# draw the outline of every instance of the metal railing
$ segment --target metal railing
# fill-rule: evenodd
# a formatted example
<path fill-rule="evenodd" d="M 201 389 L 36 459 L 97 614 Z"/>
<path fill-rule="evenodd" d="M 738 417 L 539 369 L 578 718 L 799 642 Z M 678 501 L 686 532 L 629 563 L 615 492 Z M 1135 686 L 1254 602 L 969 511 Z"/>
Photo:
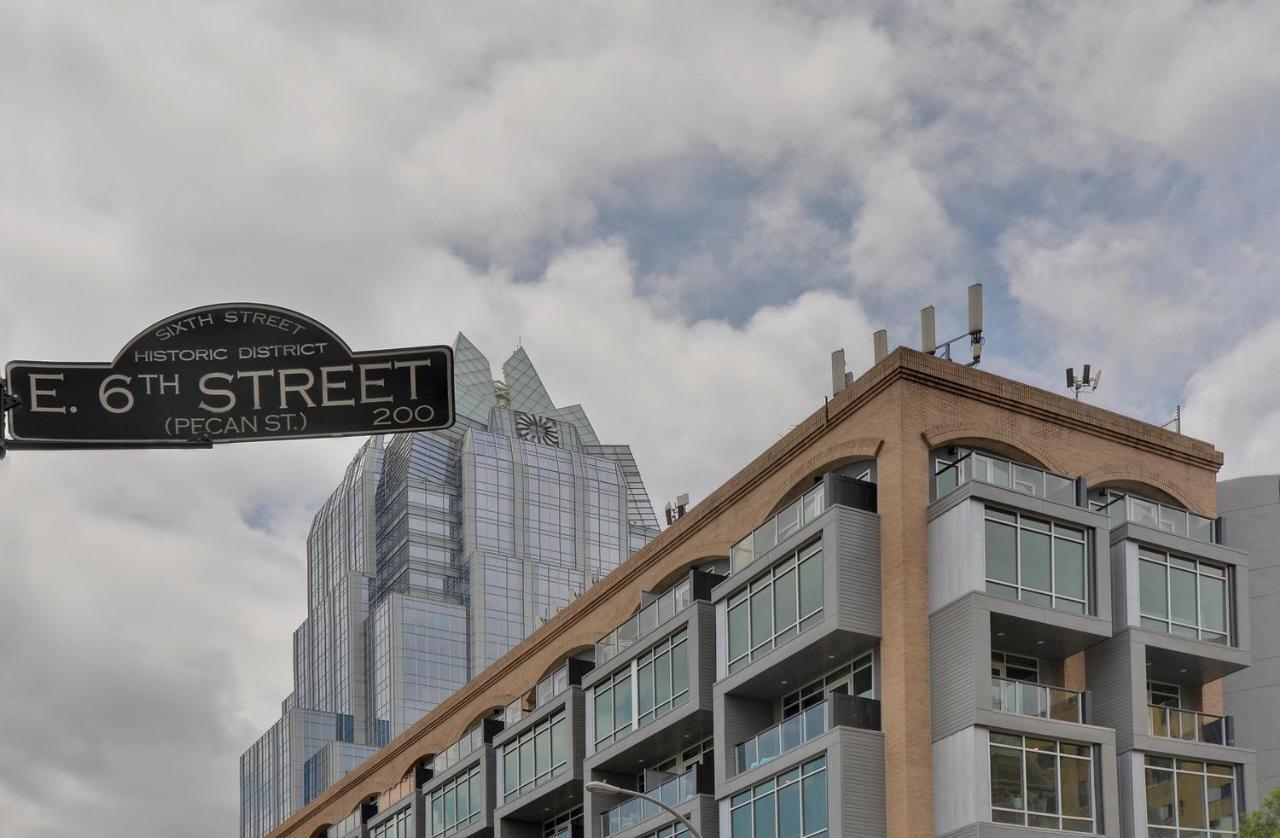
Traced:
<path fill-rule="evenodd" d="M 752 562 L 756 556 L 762 555 L 790 535 L 815 520 L 826 510 L 825 485 L 820 483 L 778 513 L 767 520 L 749 535 L 733 546 L 730 551 L 731 573 Z"/>
<path fill-rule="evenodd" d="M 629 648 L 654 629 L 690 605 L 693 601 L 692 578 L 686 578 L 645 606 L 595 644 L 595 661 L 598 668 L 613 657 Z"/>
<path fill-rule="evenodd" d="M 1200 743 L 1224 745 L 1231 744 L 1231 726 L 1230 717 L 1160 705 L 1148 705 L 1150 735 L 1154 736 Z"/>
<path fill-rule="evenodd" d="M 750 739 L 736 745 L 734 749 L 736 771 L 740 773 L 772 761 L 787 752 L 821 735 L 830 729 L 830 701 L 824 701 L 761 732 Z"/>
<path fill-rule="evenodd" d="M 938 470 L 935 476 L 936 497 L 940 498 L 970 481 L 983 482 L 1017 492 L 1067 505 L 1076 505 L 1076 482 L 1067 477 L 981 452 L 967 451 L 955 461 Z"/>
<path fill-rule="evenodd" d="M 1212 519 L 1154 501 L 1126 494 L 1111 494 L 1107 501 L 1092 501 L 1089 506 L 1096 511 L 1107 511 L 1113 527 L 1129 522 L 1178 535 L 1205 543 L 1216 543 L 1215 523 Z"/>
<path fill-rule="evenodd" d="M 604 835 L 614 834 L 631 828 L 644 821 L 662 814 L 663 810 L 651 802 L 638 798 L 632 798 L 608 810 L 601 815 Z M 700 766 L 696 765 L 679 775 L 673 777 L 654 789 L 646 790 L 646 794 L 656 798 L 669 806 L 675 807 L 692 799 L 698 792 L 698 774 Z"/>
<path fill-rule="evenodd" d="M 997 711 L 1077 723 L 1083 723 L 1083 693 L 1054 686 L 992 676 L 992 708 Z"/>

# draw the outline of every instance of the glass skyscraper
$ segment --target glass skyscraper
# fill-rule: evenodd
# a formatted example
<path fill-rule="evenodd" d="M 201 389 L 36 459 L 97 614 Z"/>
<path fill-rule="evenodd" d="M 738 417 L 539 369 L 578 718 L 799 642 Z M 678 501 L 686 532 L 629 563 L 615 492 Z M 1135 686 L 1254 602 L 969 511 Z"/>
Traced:
<path fill-rule="evenodd" d="M 240 838 L 261 837 L 429 711 L 657 534 L 659 525 L 628 445 L 602 445 L 580 404 L 556 408 L 522 347 L 503 363 L 501 380 L 494 380 L 488 359 L 460 333 L 454 344 L 456 426 L 443 431 L 372 438 L 362 446 L 337 487 L 315 517 L 307 543 L 307 617 L 293 635 L 294 691 L 282 702 L 282 716 L 241 758 Z"/>

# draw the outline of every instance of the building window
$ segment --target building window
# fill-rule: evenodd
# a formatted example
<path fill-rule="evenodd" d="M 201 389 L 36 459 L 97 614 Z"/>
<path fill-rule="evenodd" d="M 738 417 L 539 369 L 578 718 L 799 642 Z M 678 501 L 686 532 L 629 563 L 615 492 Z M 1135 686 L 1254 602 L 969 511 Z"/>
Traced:
<path fill-rule="evenodd" d="M 1090 746 L 1007 734 L 991 731 L 990 736 L 991 817 L 994 822 L 1087 833 L 1094 832 L 1092 754 Z"/>
<path fill-rule="evenodd" d="M 1225 838 L 1236 833 L 1237 826 L 1234 766 L 1147 755 L 1145 761 L 1148 835 L 1152 838 L 1204 838 L 1207 829 L 1211 838 Z"/>
<path fill-rule="evenodd" d="M 1176 556 L 1139 547 L 1139 578 L 1141 627 L 1165 633 L 1227 645 L 1229 638 L 1228 572 L 1224 566 Z"/>
<path fill-rule="evenodd" d="M 526 731 L 505 745 L 503 749 L 504 789 L 504 800 L 510 800 L 563 772 L 567 764 L 568 755 L 567 724 L 563 710 L 559 711 Z"/>
<path fill-rule="evenodd" d="M 990 507 L 985 508 L 986 570 L 987 591 L 998 596 L 1080 614 L 1087 612 L 1088 556 L 1085 530 Z"/>
<path fill-rule="evenodd" d="M 412 810 L 406 808 L 373 828 L 370 832 L 370 838 L 410 838 L 414 835 Z"/>
<path fill-rule="evenodd" d="M 479 820 L 482 806 L 483 787 L 480 777 L 480 770 L 478 766 L 432 791 L 431 796 L 431 821 L 433 838 L 437 838 L 446 834 L 471 825 Z"/>
<path fill-rule="evenodd" d="M 790 838 L 826 838 L 828 825 L 826 756 L 824 756 L 779 775 L 733 797 L 730 804 L 730 838 L 774 838 L 781 835 Z"/>
<path fill-rule="evenodd" d="M 1181 708 L 1181 692 L 1178 686 L 1149 680 L 1147 684 L 1148 692 L 1148 704 L 1161 707 Z"/>
<path fill-rule="evenodd" d="M 544 838 L 582 838 L 584 831 L 583 810 L 580 806 L 545 822 L 543 826 Z"/>
<path fill-rule="evenodd" d="M 825 700 L 830 693 L 850 694 L 860 697 L 870 698 L 874 696 L 873 655 L 869 651 L 851 664 L 843 666 L 824 676 L 784 696 L 782 700 L 782 719 L 790 718 Z"/>
<path fill-rule="evenodd" d="M 702 741 L 663 761 L 656 763 L 653 767 L 654 772 L 673 776 L 682 774 L 695 765 L 704 763 L 713 758 L 714 751 L 713 747 L 714 737 L 708 737 Z M 641 771 L 637 776 L 637 788 L 641 791 L 650 791 L 646 786 L 646 780 L 647 772 Z"/>
<path fill-rule="evenodd" d="M 1012 680 L 1034 683 L 1039 683 L 1038 669 L 1039 659 L 1004 652 L 992 651 L 992 659 L 991 672 L 992 676 Z"/>
<path fill-rule="evenodd" d="M 823 586 L 822 548 L 819 540 L 791 554 L 728 600 L 728 672 L 734 672 L 821 621 Z"/>
<path fill-rule="evenodd" d="M 597 686 L 593 695 L 596 746 L 600 746 L 647 724 L 687 702 L 689 690 L 689 669 L 687 631 L 682 630 L 660 642 L 636 658 L 625 668 Z"/>
<path fill-rule="evenodd" d="M 686 826 L 682 823 L 674 823 L 647 834 L 644 838 L 690 838 L 691 834 Z"/>

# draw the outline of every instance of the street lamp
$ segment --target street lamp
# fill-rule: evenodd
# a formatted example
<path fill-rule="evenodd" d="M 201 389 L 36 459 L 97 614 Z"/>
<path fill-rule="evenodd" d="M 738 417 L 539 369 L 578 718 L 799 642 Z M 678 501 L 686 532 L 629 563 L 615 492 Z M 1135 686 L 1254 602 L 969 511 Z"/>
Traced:
<path fill-rule="evenodd" d="M 643 793 L 615 786 L 611 784 L 599 781 L 592 781 L 587 783 L 585 787 L 587 792 L 614 794 L 638 798 L 649 802 L 668 812 L 680 821 L 689 831 L 694 838 L 702 838 L 701 834 L 686 817 L 670 806 L 654 797 Z"/>

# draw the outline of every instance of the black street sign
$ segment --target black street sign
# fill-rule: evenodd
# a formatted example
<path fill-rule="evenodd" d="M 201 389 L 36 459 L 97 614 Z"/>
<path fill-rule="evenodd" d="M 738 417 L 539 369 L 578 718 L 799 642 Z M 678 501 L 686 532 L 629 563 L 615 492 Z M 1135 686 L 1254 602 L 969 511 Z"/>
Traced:
<path fill-rule="evenodd" d="M 452 348 L 435 346 L 353 353 L 332 330 L 306 316 L 283 308 L 253 303 L 228 303 L 188 310 L 152 325 L 128 343 L 111 363 L 9 362 L 4 387 L 13 449 L 29 441 L 33 447 L 150 446 L 217 443 L 288 438 L 308 438 L 443 429 L 454 424 Z"/>

